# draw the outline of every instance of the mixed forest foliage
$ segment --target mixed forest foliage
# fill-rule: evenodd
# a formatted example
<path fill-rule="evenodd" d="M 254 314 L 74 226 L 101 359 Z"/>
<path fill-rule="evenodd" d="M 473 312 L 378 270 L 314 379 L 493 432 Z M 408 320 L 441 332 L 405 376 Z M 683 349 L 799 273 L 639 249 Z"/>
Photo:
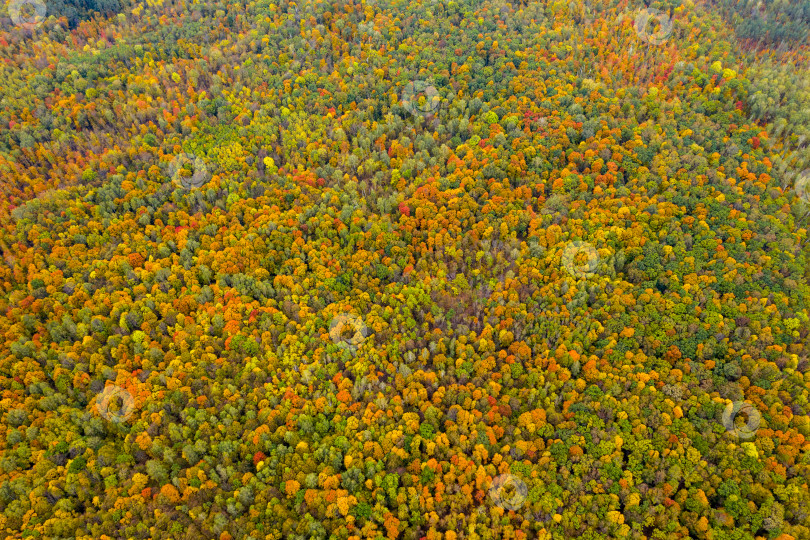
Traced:
<path fill-rule="evenodd" d="M 810 387 L 807 224 L 810 194 L 807 2 L 660 1 L 338 0 L 203 2 L 152 0 L 145 2 L 48 4 L 47 17 L 32 26 L 0 21 L 0 337 L 0 530 L 5 538 L 391 538 L 416 539 L 555 538 L 810 539 Z"/>

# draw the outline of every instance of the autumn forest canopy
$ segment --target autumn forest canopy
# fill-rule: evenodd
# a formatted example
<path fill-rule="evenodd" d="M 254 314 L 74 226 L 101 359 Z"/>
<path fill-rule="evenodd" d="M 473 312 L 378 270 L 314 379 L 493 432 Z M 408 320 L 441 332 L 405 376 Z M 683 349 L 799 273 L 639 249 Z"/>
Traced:
<path fill-rule="evenodd" d="M 179 0 L 9 0 L 0 14 L 0 537 L 54 539 L 572 539 L 810 539 L 810 286 L 810 62 L 810 0 L 334 0 L 183 1 Z"/>

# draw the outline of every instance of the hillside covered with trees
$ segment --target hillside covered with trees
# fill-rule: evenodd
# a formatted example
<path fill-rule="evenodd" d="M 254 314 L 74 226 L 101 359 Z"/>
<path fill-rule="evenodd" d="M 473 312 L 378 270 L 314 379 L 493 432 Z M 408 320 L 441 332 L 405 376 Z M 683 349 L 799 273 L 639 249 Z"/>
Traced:
<path fill-rule="evenodd" d="M 810 74 L 807 37 L 810 2 L 725 0 L 582 1 L 430 0 L 82 1 L 13 0 L 0 10 L 0 522 L 2 538 L 375 539 L 810 539 L 810 285 Z"/>

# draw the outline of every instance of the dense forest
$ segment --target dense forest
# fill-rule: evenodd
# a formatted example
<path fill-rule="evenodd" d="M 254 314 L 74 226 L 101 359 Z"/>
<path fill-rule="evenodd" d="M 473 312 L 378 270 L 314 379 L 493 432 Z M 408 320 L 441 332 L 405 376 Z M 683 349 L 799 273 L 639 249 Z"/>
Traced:
<path fill-rule="evenodd" d="M 411 0 L 89 1 L 11 0 L 0 12 L 0 533 L 4 538 L 489 539 L 810 539 L 810 242 L 810 89 L 810 0 Z"/>

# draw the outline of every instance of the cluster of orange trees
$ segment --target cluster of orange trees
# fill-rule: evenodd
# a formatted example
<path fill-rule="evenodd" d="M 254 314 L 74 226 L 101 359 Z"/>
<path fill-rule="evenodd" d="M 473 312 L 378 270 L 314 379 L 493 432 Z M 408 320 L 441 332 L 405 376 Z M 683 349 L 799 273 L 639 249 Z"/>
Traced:
<path fill-rule="evenodd" d="M 777 40 L 798 33 L 786 7 L 769 6 L 757 23 L 744 23 L 749 6 L 734 2 L 618 1 L 379 0 L 195 2 L 156 0 L 71 16 L 55 7 L 34 27 L 0 24 L 0 338 L 0 535 L 9 538 L 485 539 L 490 538 L 810 538 L 810 442 L 807 202 L 797 187 L 808 164 L 802 116 L 808 110 L 806 42 Z"/>

